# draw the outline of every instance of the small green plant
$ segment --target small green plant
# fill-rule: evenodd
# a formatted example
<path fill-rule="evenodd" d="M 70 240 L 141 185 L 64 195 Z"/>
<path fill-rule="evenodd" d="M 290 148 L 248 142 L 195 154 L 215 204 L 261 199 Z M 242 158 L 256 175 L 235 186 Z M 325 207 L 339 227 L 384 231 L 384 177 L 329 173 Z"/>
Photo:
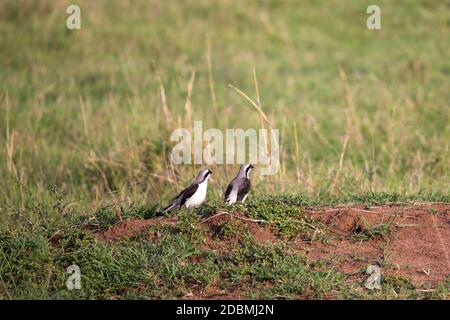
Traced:
<path fill-rule="evenodd" d="M 390 235 L 392 225 L 396 217 L 390 217 L 387 222 L 383 222 L 376 225 L 371 226 L 363 219 L 361 220 L 363 225 L 357 224 L 354 229 L 352 235 L 355 240 L 365 241 L 373 239 L 385 239 Z"/>
<path fill-rule="evenodd" d="M 309 202 L 301 195 L 297 198 L 287 195 L 281 195 L 279 196 L 260 196 L 248 202 L 244 205 L 236 206 L 235 211 L 243 212 L 246 216 L 266 221 L 274 226 L 279 233 L 284 237 L 288 239 L 297 237 L 305 239 L 310 239 L 316 234 L 323 232 L 325 229 L 321 223 L 303 214 L 299 205 L 305 205 Z"/>

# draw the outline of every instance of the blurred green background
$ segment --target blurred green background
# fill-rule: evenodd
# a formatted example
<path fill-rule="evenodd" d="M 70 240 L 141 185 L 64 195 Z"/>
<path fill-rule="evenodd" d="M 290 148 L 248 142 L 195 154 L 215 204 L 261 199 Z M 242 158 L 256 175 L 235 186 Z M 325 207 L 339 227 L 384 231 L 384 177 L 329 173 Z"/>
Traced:
<path fill-rule="evenodd" d="M 366 27 L 368 1 L 77 1 L 81 9 L 81 30 L 68 31 L 66 8 L 72 1 L 21 1 L 0 2 L 0 77 L 2 101 L 0 107 L 0 200 L 3 219 L 15 211 L 26 212 L 31 203 L 42 203 L 55 196 L 85 208 L 98 207 L 106 202 L 141 203 L 165 202 L 192 179 L 201 166 L 172 166 L 169 160 L 171 130 L 192 125 L 192 120 L 203 120 L 203 128 L 261 128 L 260 116 L 247 100 L 227 85 L 232 84 L 256 100 L 253 69 L 258 82 L 261 107 L 275 128 L 280 129 L 281 171 L 274 177 L 262 177 L 254 171 L 255 193 L 286 191 L 316 196 L 357 194 L 369 191 L 407 193 L 425 192 L 449 195 L 450 79 L 450 3 L 446 1 L 380 1 L 382 30 L 369 31 Z M 212 166 L 215 173 L 208 195 L 218 199 L 234 173 L 235 167 Z"/>

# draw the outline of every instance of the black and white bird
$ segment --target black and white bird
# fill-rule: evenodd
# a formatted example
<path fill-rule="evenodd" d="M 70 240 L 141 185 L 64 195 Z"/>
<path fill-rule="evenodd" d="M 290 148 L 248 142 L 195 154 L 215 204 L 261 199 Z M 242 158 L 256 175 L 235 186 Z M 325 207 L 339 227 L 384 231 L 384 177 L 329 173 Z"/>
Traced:
<path fill-rule="evenodd" d="M 172 210 L 181 208 L 184 204 L 186 208 L 192 208 L 199 207 L 204 201 L 206 197 L 208 181 L 209 178 L 212 173 L 212 171 L 208 169 L 204 169 L 199 172 L 196 178 L 191 185 L 182 191 L 181 191 L 179 195 L 172 200 L 170 205 L 163 209 L 162 214 L 166 213 L 172 211 Z"/>
<path fill-rule="evenodd" d="M 245 164 L 241 166 L 237 175 L 230 183 L 227 188 L 225 192 L 225 204 L 232 204 L 245 201 L 251 188 L 251 182 L 249 178 L 250 171 L 252 170 L 254 166 L 250 164 Z"/>

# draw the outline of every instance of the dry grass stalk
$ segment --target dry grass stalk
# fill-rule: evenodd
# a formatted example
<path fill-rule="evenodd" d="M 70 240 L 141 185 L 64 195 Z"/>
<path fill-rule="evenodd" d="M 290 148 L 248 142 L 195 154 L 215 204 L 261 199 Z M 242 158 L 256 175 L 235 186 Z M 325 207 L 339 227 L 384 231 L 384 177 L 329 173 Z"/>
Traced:
<path fill-rule="evenodd" d="M 188 127 L 192 129 L 192 103 L 191 101 L 193 88 L 195 80 L 195 76 L 196 76 L 195 70 L 191 70 L 191 76 L 188 82 L 188 88 L 184 109 L 186 113 L 185 116 L 185 123 Z"/>
<path fill-rule="evenodd" d="M 164 86 L 160 79 L 160 94 L 162 105 L 163 112 L 165 120 L 166 126 L 166 128 L 171 128 L 172 123 L 172 116 L 168 107 L 166 95 Z"/>
<path fill-rule="evenodd" d="M 208 80 L 211 98 L 212 100 L 214 110 L 217 111 L 218 107 L 217 106 L 217 101 L 215 93 L 215 88 L 212 73 L 212 61 L 211 54 L 210 41 L 208 36 L 206 41 L 207 45 L 207 52 L 206 57 L 207 55 L 208 75 Z"/>

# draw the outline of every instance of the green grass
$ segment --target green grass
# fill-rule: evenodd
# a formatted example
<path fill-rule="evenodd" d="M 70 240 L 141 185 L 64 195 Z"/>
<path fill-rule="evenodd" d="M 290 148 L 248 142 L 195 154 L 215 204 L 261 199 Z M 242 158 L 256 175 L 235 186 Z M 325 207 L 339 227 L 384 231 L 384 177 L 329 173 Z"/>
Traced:
<path fill-rule="evenodd" d="M 98 228 L 105 229 L 117 223 L 117 216 L 106 208 L 85 216 L 76 208 L 67 210 L 64 216 L 49 220 L 43 217 L 31 224 L 24 225 L 21 229 L 12 227 L 0 232 L 0 299 L 168 299 L 181 298 L 213 288 L 222 294 L 240 298 L 317 299 L 333 298 L 338 299 L 445 299 L 448 295 L 448 283 L 441 284 L 431 292 L 420 292 L 405 279 L 388 276 L 382 282 L 382 290 L 373 292 L 364 289 L 363 284 L 367 277 L 363 270 L 357 276 L 357 281 L 336 270 L 333 261 L 327 259 L 311 260 L 300 251 L 293 250 L 288 240 L 303 239 L 309 234 L 309 228 L 302 229 L 303 224 L 294 227 L 279 223 L 279 215 L 269 216 L 265 205 L 269 199 L 275 203 L 289 200 L 284 208 L 297 213 L 297 221 L 302 221 L 302 209 L 314 206 L 318 200 L 301 197 L 303 203 L 299 207 L 299 197 L 294 198 L 287 195 L 254 198 L 245 209 L 249 217 L 265 218 L 282 236 L 278 242 L 261 244 L 257 241 L 244 225 L 232 221 L 219 224 L 213 240 L 218 243 L 229 240 L 235 240 L 221 250 L 214 250 L 204 246 L 206 231 L 202 227 L 199 212 L 180 211 L 178 225 L 153 226 L 133 237 L 106 243 L 95 239 L 93 232 Z M 68 290 L 64 284 L 69 274 L 65 273 L 67 266 L 77 264 L 81 269 L 82 290 Z M 140 208 L 122 208 L 122 215 L 128 218 L 146 218 L 150 213 Z M 310 219 L 309 223 L 312 227 L 321 228 L 320 223 Z M 325 241 L 329 235 L 325 232 L 323 239 L 318 238 L 314 241 Z M 292 234 L 292 228 L 296 228 L 297 235 Z M 157 238 L 149 236 L 158 234 Z"/>
<path fill-rule="evenodd" d="M 170 164 L 171 132 L 178 127 L 190 128 L 193 120 L 203 120 L 203 128 L 261 128 L 260 116 L 245 99 L 227 85 L 232 84 L 256 100 L 253 69 L 256 73 L 262 110 L 281 134 L 280 172 L 269 178 L 252 171 L 253 190 L 248 203 L 239 209 L 249 217 L 269 220 L 286 241 L 298 234 L 306 241 L 324 227 L 300 215 L 304 207 L 344 203 L 377 204 L 415 200 L 449 202 L 450 192 L 450 90 L 450 48 L 448 4 L 415 0 L 404 3 L 378 1 L 382 14 L 382 31 L 370 31 L 365 27 L 367 2 L 309 1 L 193 1 L 80 1 L 83 29 L 69 32 L 65 27 L 67 1 L 4 1 L 0 4 L 0 197 L 0 298 L 110 298 L 114 297 L 173 298 L 187 294 L 192 286 L 204 287 L 215 281 L 227 287 L 243 281 L 250 287 L 256 285 L 254 296 L 320 298 L 343 276 L 319 266 L 310 268 L 301 258 L 275 247 L 261 247 L 249 241 L 226 259 L 198 251 L 201 237 L 197 217 L 183 214 L 178 228 L 162 228 L 161 233 L 169 232 L 153 244 L 143 237 L 109 245 L 96 242 L 86 227 L 103 229 L 118 222 L 118 213 L 124 218 L 150 218 L 195 176 L 201 165 L 174 166 Z M 207 204 L 200 211 L 201 216 L 214 213 L 221 204 L 222 194 L 238 166 L 213 166 Z M 84 287 L 80 293 L 64 290 L 65 268 L 74 261 L 83 265 Z M 200 265 L 180 264 L 193 254 L 206 255 Z M 226 225 L 221 236 L 228 237 L 245 232 Z M 257 286 L 265 280 L 277 282 L 267 293 Z M 341 288 L 338 295 L 355 298 L 352 288 Z M 363 237 L 386 234 L 381 227 Z M 187 84 L 195 72 L 191 96 Z M 390 297 L 387 288 L 380 297 Z M 163 89 L 167 104 L 160 98 Z"/>

